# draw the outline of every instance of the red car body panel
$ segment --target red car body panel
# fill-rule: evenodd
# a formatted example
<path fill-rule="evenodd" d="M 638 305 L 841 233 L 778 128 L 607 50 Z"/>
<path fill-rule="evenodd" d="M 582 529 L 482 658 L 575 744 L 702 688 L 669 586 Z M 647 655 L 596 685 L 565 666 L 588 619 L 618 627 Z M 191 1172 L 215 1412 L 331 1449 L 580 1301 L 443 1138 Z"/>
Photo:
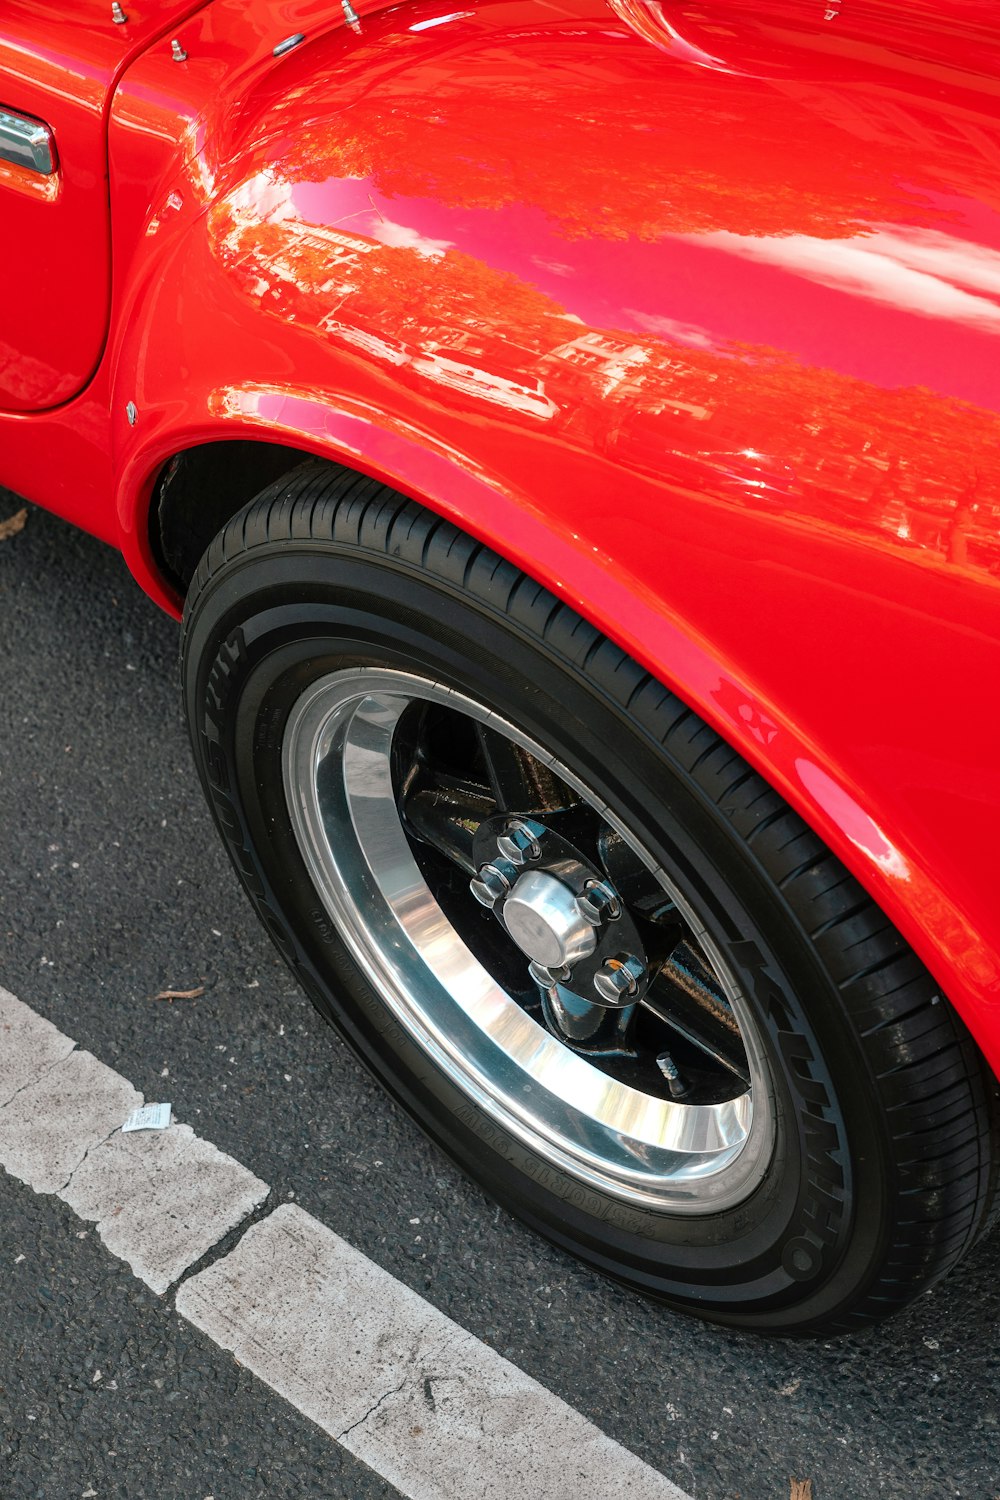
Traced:
<path fill-rule="evenodd" d="M 462 8 L 421 0 L 387 9 L 355 0 L 357 26 L 325 0 L 214 0 L 177 30 L 188 60 L 175 63 L 165 32 L 126 67 L 112 96 L 109 127 L 114 271 L 107 352 L 88 388 L 56 413 L 0 417 L 0 479 L 122 547 L 138 579 L 168 609 L 178 606 L 151 553 L 147 509 L 161 465 L 182 448 L 228 436 L 285 442 L 382 478 L 485 540 L 578 609 L 690 703 L 768 777 L 856 874 L 924 959 L 1000 1072 L 1000 921 L 993 864 L 1000 841 L 1000 486 L 997 352 L 1000 329 L 1000 48 L 980 4 L 815 4 L 792 0 L 668 5 L 665 0 L 499 0 Z M 79 275 L 100 277 L 100 254 L 81 246 Z M 273 46 L 296 31 L 307 40 L 278 60 Z M 62 40 L 68 24 L 46 13 L 42 25 Z"/>
<path fill-rule="evenodd" d="M 3 321 L 0 325 L 0 410 L 29 410 L 55 406 L 79 392 L 97 366 L 107 332 L 110 308 L 110 227 L 105 140 L 110 98 L 123 71 L 170 25 L 205 0 L 175 0 L 164 5 L 123 8 L 124 20 L 115 24 L 107 0 L 75 0 L 71 11 L 52 0 L 6 0 L 0 25 L 0 109 L 46 122 L 57 140 L 56 170 L 45 177 L 0 160 L 0 190 L 3 202 L 0 242 L 0 281 L 5 289 Z"/>

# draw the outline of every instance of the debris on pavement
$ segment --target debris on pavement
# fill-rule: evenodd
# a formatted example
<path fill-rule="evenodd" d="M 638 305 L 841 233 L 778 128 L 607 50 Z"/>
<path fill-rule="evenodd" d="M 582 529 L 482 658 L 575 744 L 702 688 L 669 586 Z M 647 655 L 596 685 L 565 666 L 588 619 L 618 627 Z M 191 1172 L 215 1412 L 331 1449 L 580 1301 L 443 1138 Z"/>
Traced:
<path fill-rule="evenodd" d="M 123 1133 L 138 1130 L 160 1130 L 168 1128 L 171 1122 L 171 1105 L 167 1103 L 145 1104 L 131 1113 L 121 1127 Z"/>
<path fill-rule="evenodd" d="M 22 508 L 10 517 L 0 522 L 0 542 L 6 540 L 22 531 L 27 519 L 27 508 Z"/>
<path fill-rule="evenodd" d="M 153 999 L 157 1001 L 161 1000 L 172 1001 L 176 999 L 197 999 L 205 994 L 205 985 L 189 990 L 181 990 L 165 989 L 156 994 Z"/>

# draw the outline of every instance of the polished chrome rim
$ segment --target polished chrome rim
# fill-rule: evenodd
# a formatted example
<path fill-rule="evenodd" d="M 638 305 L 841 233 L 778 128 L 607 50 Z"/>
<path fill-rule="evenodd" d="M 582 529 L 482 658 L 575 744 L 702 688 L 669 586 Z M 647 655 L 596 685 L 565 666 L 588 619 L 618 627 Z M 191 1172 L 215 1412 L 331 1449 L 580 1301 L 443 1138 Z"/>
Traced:
<path fill-rule="evenodd" d="M 690 902 L 614 812 L 545 749 L 477 701 L 418 675 L 360 666 L 323 676 L 300 697 L 289 716 L 283 743 L 284 786 L 294 834 L 320 899 L 358 963 L 397 1020 L 454 1085 L 542 1159 L 583 1183 L 638 1205 L 683 1213 L 716 1212 L 746 1199 L 767 1170 L 774 1141 L 768 1070 L 739 987 Z M 521 780 L 516 818 L 502 803 L 511 768 Z M 489 776 L 464 767 L 478 744 Z M 642 962 L 629 956 L 645 942 Z"/>

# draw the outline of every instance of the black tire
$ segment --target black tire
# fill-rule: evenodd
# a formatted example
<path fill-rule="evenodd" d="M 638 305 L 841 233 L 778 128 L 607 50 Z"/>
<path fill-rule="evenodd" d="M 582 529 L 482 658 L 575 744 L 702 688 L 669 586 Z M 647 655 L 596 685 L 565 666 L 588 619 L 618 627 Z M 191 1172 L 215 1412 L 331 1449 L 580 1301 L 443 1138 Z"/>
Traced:
<path fill-rule="evenodd" d="M 956 1263 L 985 1225 L 993 1181 L 992 1094 L 974 1044 L 922 965 L 849 873 L 767 784 L 684 704 L 551 594 L 451 525 L 378 484 L 311 461 L 269 489 L 227 525 L 201 561 L 186 604 L 182 652 L 186 712 L 199 773 L 233 863 L 270 935 L 316 1005 L 427 1133 L 507 1207 L 555 1243 L 631 1287 L 715 1320 L 750 1327 L 825 1334 L 851 1330 L 894 1311 Z M 767 1082 L 768 1156 L 741 1202 L 678 1213 L 603 1187 L 535 1151 L 443 1070 L 401 1022 L 318 896 L 285 801 L 281 752 L 293 708 L 310 686 L 361 666 L 416 673 L 476 698 L 551 752 L 632 829 L 682 893 L 741 991 L 740 1034 L 759 1051 L 758 1096 Z"/>

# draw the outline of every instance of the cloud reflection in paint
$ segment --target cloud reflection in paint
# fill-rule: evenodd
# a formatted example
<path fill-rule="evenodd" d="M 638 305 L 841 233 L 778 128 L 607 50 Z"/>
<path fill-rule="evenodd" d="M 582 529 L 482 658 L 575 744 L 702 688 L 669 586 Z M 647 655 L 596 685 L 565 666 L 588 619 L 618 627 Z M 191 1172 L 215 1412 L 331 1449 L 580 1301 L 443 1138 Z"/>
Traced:
<path fill-rule="evenodd" d="M 698 242 L 745 259 L 777 267 L 824 286 L 865 297 L 906 312 L 946 319 L 980 331 L 1000 332 L 1000 304 L 995 299 L 1000 297 L 1000 253 L 959 240 L 939 231 L 915 228 L 896 232 L 880 231 L 848 239 L 828 239 L 798 234 L 754 237 L 721 230 L 698 237 Z"/>

